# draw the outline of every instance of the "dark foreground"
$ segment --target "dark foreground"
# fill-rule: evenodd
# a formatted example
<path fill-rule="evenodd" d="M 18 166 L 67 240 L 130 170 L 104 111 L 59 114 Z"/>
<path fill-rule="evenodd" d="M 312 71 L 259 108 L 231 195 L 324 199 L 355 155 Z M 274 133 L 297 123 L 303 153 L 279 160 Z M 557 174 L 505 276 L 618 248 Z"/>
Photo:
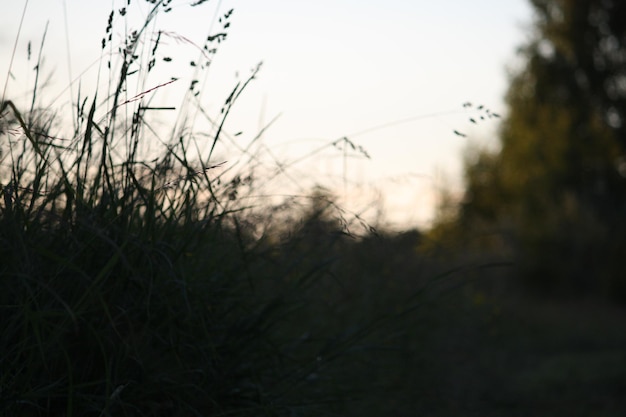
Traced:
<path fill-rule="evenodd" d="M 352 415 L 445 416 L 626 416 L 626 309 L 590 301 L 555 301 L 526 298 L 495 299 L 464 289 L 465 294 L 451 295 L 422 314 L 423 325 L 409 341 L 410 350 L 401 360 L 399 355 L 391 360 L 396 368 L 397 385 L 388 393 Z"/>

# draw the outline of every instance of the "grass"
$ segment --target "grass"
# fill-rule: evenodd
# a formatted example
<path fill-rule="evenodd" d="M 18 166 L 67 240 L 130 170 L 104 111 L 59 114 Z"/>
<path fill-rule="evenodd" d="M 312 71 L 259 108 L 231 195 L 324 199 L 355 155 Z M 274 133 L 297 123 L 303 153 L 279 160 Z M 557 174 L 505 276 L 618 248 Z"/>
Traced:
<path fill-rule="evenodd" d="M 144 135 L 150 125 L 144 120 L 149 112 L 163 110 L 149 106 L 149 94 L 168 83 L 148 88 L 129 98 L 130 76 L 136 66 L 148 72 L 155 66 L 159 36 L 151 44 L 148 29 L 156 14 L 168 11 L 169 1 L 155 1 L 143 27 L 130 31 L 113 67 L 119 69 L 111 92 L 76 98 L 75 132 L 72 138 L 58 139 L 53 132 L 54 119 L 36 108 L 38 91 L 35 85 L 31 109 L 23 114 L 12 101 L 4 99 L 1 110 L 3 121 L 1 233 L 2 315 L 1 359 L 2 415 L 275 415 L 291 404 L 283 398 L 286 383 L 301 380 L 307 364 L 295 363 L 283 369 L 276 363 L 284 358 L 283 348 L 273 344 L 269 330 L 286 312 L 279 294 L 264 295 L 254 289 L 260 280 L 281 278 L 256 276 L 256 241 L 237 220 L 236 194 L 246 185 L 239 174 L 220 184 L 222 162 L 213 162 L 212 156 L 228 114 L 254 73 L 227 98 L 208 153 L 191 158 L 198 145 L 189 133 L 174 134 L 155 159 L 148 160 Z M 122 11 L 113 12 L 110 17 L 102 48 L 111 43 L 111 32 Z M 141 45 L 149 45 L 148 66 L 139 65 Z M 205 52 L 226 36 L 220 32 L 208 38 Z M 227 23 L 231 11 L 221 17 Z"/>
<path fill-rule="evenodd" d="M 288 199 L 293 204 L 252 206 L 244 203 L 258 184 L 261 167 L 248 146 L 240 149 L 233 164 L 215 156 L 233 142 L 224 127 L 235 104 L 258 73 L 259 67 L 230 91 L 216 119 L 200 104 L 198 80 L 191 83 L 168 140 L 154 128 L 152 115 L 173 111 L 173 106 L 152 105 L 154 94 L 177 80 L 155 82 L 150 73 L 172 57 L 159 55 L 160 42 L 166 36 L 200 50 L 194 71 L 205 71 L 227 34 L 232 10 L 219 15 L 220 28 L 207 36 L 205 45 L 197 46 L 184 36 L 154 29 L 155 16 L 173 11 L 170 1 L 156 0 L 141 27 L 132 30 L 123 25 L 126 9 L 112 10 L 102 42 L 101 72 L 107 73 L 106 91 L 78 89 L 72 101 L 73 120 L 67 121 L 61 110 L 40 105 L 42 65 L 37 65 L 30 106 L 23 110 L 4 94 L 1 106 L 0 202 L 0 308 L 3 319 L 0 340 L 0 414 L 30 416 L 322 415 L 366 390 L 356 386 L 351 359 L 381 327 L 382 312 L 369 311 L 362 296 L 345 301 L 346 291 L 333 271 L 340 250 L 352 236 L 348 227 L 355 221 L 367 226 L 358 215 L 350 216 L 323 192 Z M 195 131 L 192 114 L 200 115 L 210 126 L 210 132 Z M 124 27 L 122 45 L 116 45 L 113 34 L 117 25 Z M 341 141 L 362 153 L 367 152 L 345 138 L 324 147 L 333 147 Z M 294 212 L 293 202 L 304 199 L 304 212 Z M 288 176 L 286 164 L 273 171 Z M 361 314 L 352 308 L 359 302 Z"/>

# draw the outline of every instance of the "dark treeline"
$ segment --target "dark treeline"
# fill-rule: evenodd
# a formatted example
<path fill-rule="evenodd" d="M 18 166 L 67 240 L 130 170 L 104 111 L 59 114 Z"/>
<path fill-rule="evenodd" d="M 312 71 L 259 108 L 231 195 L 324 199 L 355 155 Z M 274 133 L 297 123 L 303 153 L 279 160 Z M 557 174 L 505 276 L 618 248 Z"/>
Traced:
<path fill-rule="evenodd" d="M 515 258 L 518 275 L 530 289 L 544 293 L 573 295 L 590 293 L 626 302 L 626 113 L 626 4 L 618 1 L 599 1 L 533 0 L 534 20 L 529 41 L 519 49 L 520 61 L 512 70 L 506 100 L 508 107 L 500 132 L 500 149 L 495 151 L 473 150 L 468 153 L 465 166 L 466 194 L 454 216 L 449 216 L 435 228 L 434 234 Z"/>

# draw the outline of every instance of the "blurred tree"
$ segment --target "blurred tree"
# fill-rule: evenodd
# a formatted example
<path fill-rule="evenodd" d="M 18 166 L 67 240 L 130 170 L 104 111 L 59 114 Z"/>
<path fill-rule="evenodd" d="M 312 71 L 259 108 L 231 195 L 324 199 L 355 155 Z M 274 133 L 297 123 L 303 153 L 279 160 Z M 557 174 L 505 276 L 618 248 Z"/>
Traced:
<path fill-rule="evenodd" d="M 542 289 L 609 292 L 626 300 L 626 90 L 626 2 L 619 0 L 530 0 L 535 12 L 530 39 L 519 51 L 521 58 L 519 67 L 513 70 L 506 99 L 508 110 L 500 131 L 500 150 L 496 152 L 476 152 L 466 160 L 466 197 L 458 212 L 457 226 L 470 234 L 488 224 L 507 231 L 508 241 L 518 252 L 524 278 Z"/>

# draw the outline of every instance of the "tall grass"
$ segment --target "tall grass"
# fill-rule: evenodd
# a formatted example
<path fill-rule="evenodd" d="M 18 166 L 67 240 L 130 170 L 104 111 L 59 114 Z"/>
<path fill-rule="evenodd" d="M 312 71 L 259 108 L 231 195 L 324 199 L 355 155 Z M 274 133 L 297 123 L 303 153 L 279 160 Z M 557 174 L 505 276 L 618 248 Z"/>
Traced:
<path fill-rule="evenodd" d="M 108 71 L 108 91 L 95 90 L 89 95 L 79 88 L 73 102 L 72 132 L 66 136 L 68 121 L 55 109 L 40 106 L 41 88 L 35 81 L 30 108 L 22 109 L 5 96 L 0 109 L 0 195 L 0 315 L 0 414 L 30 416 L 319 415 L 328 403 L 346 400 L 354 390 L 337 361 L 367 338 L 380 325 L 341 311 L 342 301 L 332 274 L 337 252 L 333 249 L 347 238 L 349 221 L 331 200 L 315 194 L 308 221 L 268 232 L 262 222 L 272 218 L 288 219 L 284 207 L 253 211 L 240 197 L 256 180 L 254 157 L 245 146 L 239 157 L 251 165 L 229 163 L 216 157 L 218 146 L 229 139 L 224 127 L 232 108 L 260 68 L 231 90 L 216 120 L 194 98 L 200 94 L 197 80 L 192 81 L 167 141 L 152 127 L 150 115 L 173 111 L 173 106 L 151 105 L 152 95 L 176 80 L 153 83 L 148 74 L 165 58 L 158 55 L 160 39 L 168 36 L 195 47 L 186 37 L 153 29 L 156 15 L 172 11 L 170 0 L 154 1 L 142 27 L 127 30 L 123 46 L 114 45 L 113 28 L 124 19 L 126 9 L 112 10 L 102 42 L 102 71 Z M 205 70 L 227 33 L 232 10 L 219 15 L 220 28 L 207 36 L 194 70 Z M 210 123 L 211 131 L 203 134 L 192 129 L 197 114 Z M 203 0 L 190 5 L 199 8 Z M 42 67 L 37 65 L 37 81 Z"/>
<path fill-rule="evenodd" d="M 127 34 L 126 42 L 106 65 L 117 70 L 111 90 L 75 97 L 73 137 L 57 138 L 53 109 L 37 109 L 38 85 L 33 88 L 32 106 L 25 113 L 7 98 L 1 103 L 2 122 L 0 232 L 0 304 L 2 319 L 0 342 L 0 413 L 4 415 L 95 415 L 275 415 L 288 407 L 278 387 L 287 376 L 294 382 L 305 369 L 299 364 L 284 370 L 276 364 L 282 359 L 282 349 L 272 344 L 268 329 L 283 312 L 277 295 L 267 296 L 255 292 L 254 241 L 233 215 L 243 207 L 233 207 L 238 191 L 246 185 L 240 173 L 220 182 L 224 170 L 223 161 L 214 161 L 215 146 L 222 138 L 224 123 L 235 101 L 255 75 L 235 87 L 223 106 L 222 119 L 216 122 L 209 151 L 203 154 L 182 118 L 189 109 L 181 109 L 177 128 L 154 158 L 145 134 L 151 127 L 146 120 L 149 113 L 170 110 L 150 106 L 150 94 L 169 83 L 145 89 L 129 98 L 133 71 L 145 80 L 156 63 L 161 32 L 148 32 L 156 14 L 169 11 L 170 1 L 153 2 L 144 26 Z M 209 37 L 201 55 L 206 58 L 226 35 L 223 29 Z M 102 46 L 110 45 L 113 26 L 125 13 L 112 11 Z M 226 12 L 219 20 L 227 22 L 231 12 Z M 189 95 L 193 96 L 195 83 L 191 84 Z"/>

